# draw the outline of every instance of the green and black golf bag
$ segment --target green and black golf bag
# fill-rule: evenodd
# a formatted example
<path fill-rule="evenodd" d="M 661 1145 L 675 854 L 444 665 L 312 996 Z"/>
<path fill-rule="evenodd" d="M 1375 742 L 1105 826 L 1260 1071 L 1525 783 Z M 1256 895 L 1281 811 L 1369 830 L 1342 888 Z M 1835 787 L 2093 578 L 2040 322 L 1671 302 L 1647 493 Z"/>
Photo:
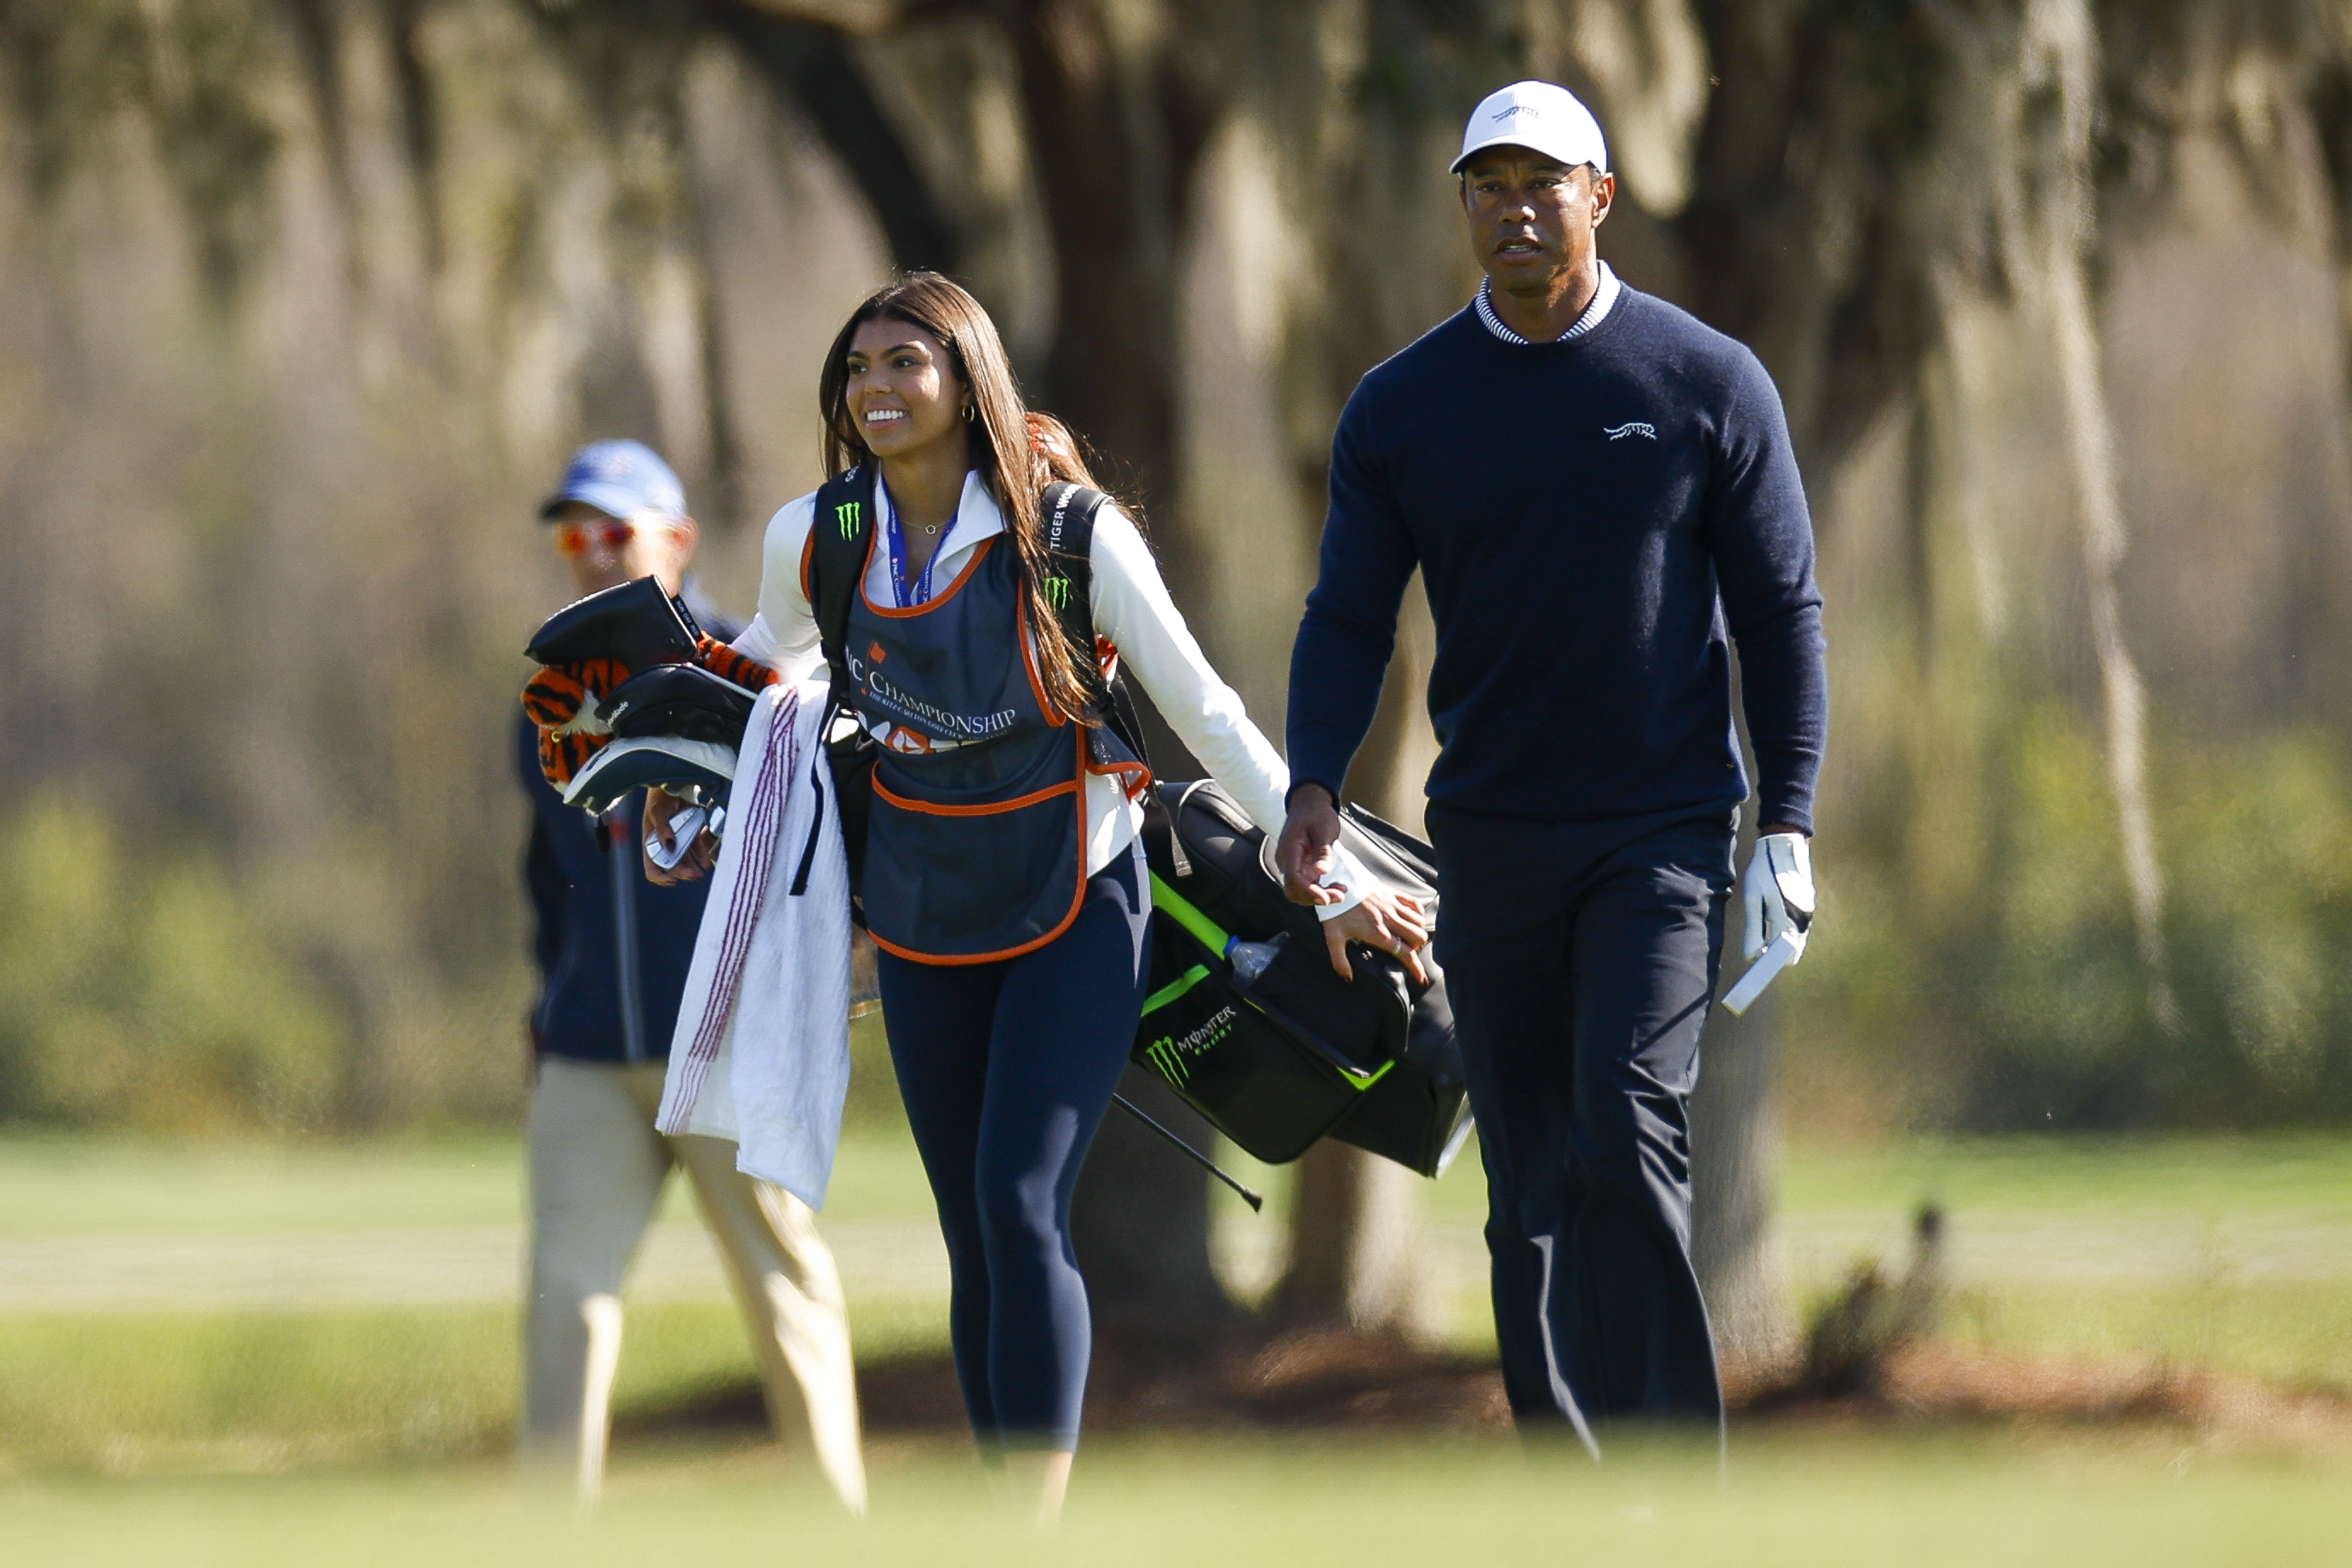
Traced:
<path fill-rule="evenodd" d="M 1470 1130 L 1462 1061 L 1442 975 L 1424 952 L 1431 984 L 1418 984 L 1393 958 L 1360 946 L 1351 948 L 1352 984 L 1332 970 L 1317 913 L 1285 898 L 1268 840 L 1218 784 L 1161 782 L 1145 836 L 1155 901 L 1153 974 L 1134 1055 L 1246 1152 L 1272 1163 L 1293 1161 L 1323 1137 L 1335 1137 L 1433 1177 L 1444 1171 Z M 1401 830 L 1352 805 L 1342 810 L 1342 842 L 1368 875 L 1419 900 L 1434 919 L 1438 900 L 1430 849 Z"/>

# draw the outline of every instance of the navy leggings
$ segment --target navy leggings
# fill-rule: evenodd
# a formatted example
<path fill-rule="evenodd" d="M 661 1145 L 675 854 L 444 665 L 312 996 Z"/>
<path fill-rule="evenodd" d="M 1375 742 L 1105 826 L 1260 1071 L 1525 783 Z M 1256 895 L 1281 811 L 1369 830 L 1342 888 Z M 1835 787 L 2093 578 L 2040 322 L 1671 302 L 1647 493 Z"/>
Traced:
<path fill-rule="evenodd" d="M 1070 1234 L 1071 1196 L 1086 1153 L 1129 1056 L 1147 983 L 1150 900 L 1139 842 L 1091 880 L 1075 923 L 1048 945 L 1010 961 L 959 966 L 924 964 L 880 952 L 878 980 L 887 1035 L 905 1106 L 936 1200 L 952 1270 L 950 1342 L 969 1417 L 983 1448 L 1075 1449 L 1092 1340 L 1090 1313 Z"/>

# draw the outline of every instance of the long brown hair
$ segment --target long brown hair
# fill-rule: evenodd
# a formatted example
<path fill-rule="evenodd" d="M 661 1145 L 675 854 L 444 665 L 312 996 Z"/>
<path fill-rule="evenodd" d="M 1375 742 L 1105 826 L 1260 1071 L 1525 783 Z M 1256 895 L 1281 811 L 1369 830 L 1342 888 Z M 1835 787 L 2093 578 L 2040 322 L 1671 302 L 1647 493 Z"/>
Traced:
<path fill-rule="evenodd" d="M 826 471 L 835 477 L 873 458 L 847 405 L 848 357 L 856 331 L 871 320 L 898 320 L 920 329 L 941 344 L 970 395 L 975 413 L 967 431 L 970 464 L 989 484 L 1003 515 L 1021 570 L 1021 591 L 1037 652 L 1041 682 L 1049 703 L 1065 715 L 1092 724 L 1091 687 L 1079 673 L 1093 658 L 1072 646 L 1045 589 L 1052 571 L 1041 518 L 1040 497 L 1053 472 L 1033 448 L 1028 414 L 997 329 L 975 298 L 957 283 L 935 272 L 915 271 L 872 295 L 855 310 L 835 338 L 822 369 L 819 390 Z"/>

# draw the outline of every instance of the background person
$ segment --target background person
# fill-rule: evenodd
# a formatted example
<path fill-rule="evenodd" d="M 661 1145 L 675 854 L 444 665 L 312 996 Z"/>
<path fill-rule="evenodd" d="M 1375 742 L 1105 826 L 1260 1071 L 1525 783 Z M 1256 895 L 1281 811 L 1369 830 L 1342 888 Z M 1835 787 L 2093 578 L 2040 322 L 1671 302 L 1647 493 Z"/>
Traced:
<path fill-rule="evenodd" d="M 523 723 L 520 770 L 534 809 L 525 870 L 537 921 L 536 952 L 544 988 L 532 1021 L 537 1068 L 528 1117 L 531 1229 L 522 1446 L 531 1469 L 573 1473 L 583 1499 L 593 1499 L 600 1484 L 622 1329 L 621 1284 L 674 1164 L 687 1170 L 747 1321 L 772 1426 L 788 1446 L 805 1426 L 828 1479 L 847 1507 L 863 1511 L 865 1489 L 848 1335 L 837 1269 L 802 1200 L 738 1172 L 733 1143 L 700 1136 L 662 1137 L 653 1130 L 673 1029 L 708 890 L 700 886 L 648 887 L 639 870 L 638 809 L 632 801 L 598 820 L 562 802 L 541 771 L 536 726 Z M 582 595 L 651 574 L 681 594 L 698 535 L 675 474 L 652 450 L 634 441 L 603 441 L 583 447 L 541 513 Z M 715 637 L 733 634 L 697 603 L 695 615 Z"/>
<path fill-rule="evenodd" d="M 1458 1020 L 1489 1186 L 1494 1307 L 1507 1395 L 1520 1421 L 1566 1420 L 1591 1447 L 1594 1422 L 1631 1416 L 1722 1420 L 1719 1381 L 1705 1305 L 1690 1262 L 1688 1109 L 1719 956 L 1737 810 L 1748 794 L 1730 710 L 1728 634 L 1740 649 L 1745 706 L 1760 772 L 1760 848 L 1786 868 L 1778 882 L 1750 868 L 1762 919 L 1746 933 L 1752 946 L 1811 918 L 1806 844 L 1828 698 L 1810 521 L 1777 390 L 1752 353 L 1667 303 L 1622 285 L 1596 256 L 1594 236 L 1616 193 L 1599 125 L 1570 93 L 1522 81 L 1477 106 L 1455 165 L 1473 248 L 1486 275 L 1474 303 L 1363 377 L 1337 428 L 1320 567 L 1294 648 L 1287 728 L 1294 790 L 1280 855 L 1300 897 L 1335 840 L 1337 794 L 1377 705 L 1402 589 L 1422 570 L 1438 638 L 1426 700 L 1443 750 L 1429 777 L 1427 823 L 1445 895 L 1436 942 Z"/>
<path fill-rule="evenodd" d="M 1058 1514 L 1076 1443 L 1091 1342 L 1090 1310 L 1069 1232 L 1072 1189 L 1133 1044 L 1149 971 L 1150 889 L 1140 838 L 1142 766 L 1094 716 L 1097 647 L 1072 647 L 1050 598 L 1041 498 L 1055 450 L 1075 466 L 1057 426 L 1039 426 L 1042 461 L 998 332 L 971 295 L 937 274 L 915 273 L 860 305 L 828 353 L 819 394 L 833 473 L 866 466 L 857 500 L 827 499 L 824 527 L 866 514 L 874 528 L 858 593 L 851 594 L 845 651 L 858 718 L 881 742 L 862 882 L 865 913 L 877 944 L 884 1018 L 906 1110 L 937 1204 L 952 1269 L 951 1343 L 967 1411 L 985 1455 L 1004 1461 L 1043 1519 Z M 1106 503 L 1090 536 L 1092 626 L 1134 673 L 1179 737 L 1265 829 L 1278 828 L 1287 772 L 1188 632 L 1133 521 Z M 736 647 L 799 680 L 820 667 L 822 637 L 809 601 L 818 496 L 786 504 L 769 525 L 759 619 Z M 1423 940 L 1416 908 L 1381 889 L 1316 887 L 1330 941 L 1359 940 L 1407 957 Z"/>

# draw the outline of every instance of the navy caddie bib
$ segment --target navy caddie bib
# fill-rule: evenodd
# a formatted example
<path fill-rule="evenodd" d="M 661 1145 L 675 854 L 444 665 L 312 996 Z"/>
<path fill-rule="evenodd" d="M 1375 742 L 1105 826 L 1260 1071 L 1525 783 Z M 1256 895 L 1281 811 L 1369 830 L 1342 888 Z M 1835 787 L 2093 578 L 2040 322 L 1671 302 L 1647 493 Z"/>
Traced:
<path fill-rule="evenodd" d="M 1017 556 L 1008 537 L 982 541 L 955 579 L 927 602 L 902 609 L 877 605 L 865 593 L 863 570 L 850 599 L 844 649 L 855 709 L 885 742 L 875 766 L 862 889 L 866 921 L 877 944 L 902 957 L 932 963 L 973 963 L 1019 956 L 1055 939 L 1075 921 L 1087 884 L 1084 780 L 1088 773 L 1136 765 L 1104 728 L 1076 724 L 1050 710 L 1034 663 Z"/>

